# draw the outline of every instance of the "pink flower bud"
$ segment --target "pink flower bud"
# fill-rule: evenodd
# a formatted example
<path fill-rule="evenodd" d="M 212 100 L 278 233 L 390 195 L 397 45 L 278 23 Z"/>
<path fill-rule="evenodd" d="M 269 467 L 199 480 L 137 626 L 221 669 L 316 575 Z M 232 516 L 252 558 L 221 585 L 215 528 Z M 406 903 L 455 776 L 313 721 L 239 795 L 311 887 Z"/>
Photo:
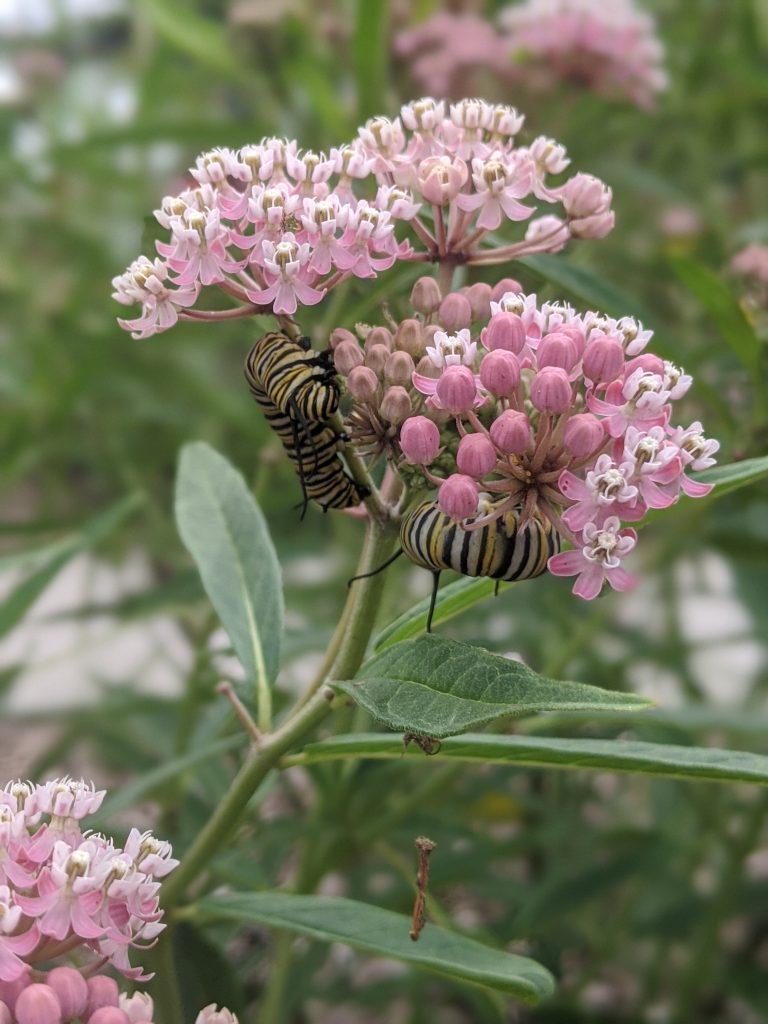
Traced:
<path fill-rule="evenodd" d="M 62 1008 L 54 991 L 45 984 L 30 984 L 18 997 L 15 1008 L 15 1017 L 19 1024 L 61 1024 L 62 1018 Z"/>
<path fill-rule="evenodd" d="M 628 378 L 636 369 L 641 368 L 646 372 L 663 376 L 665 371 L 664 362 L 661 358 L 651 353 L 644 353 L 628 361 L 624 368 L 624 377 Z"/>
<path fill-rule="evenodd" d="M 407 461 L 417 465 L 427 465 L 435 459 L 440 449 L 440 435 L 437 425 L 425 416 L 416 416 L 408 419 L 403 423 L 399 437 L 400 446 Z"/>
<path fill-rule="evenodd" d="M 493 286 L 491 294 L 492 301 L 499 302 L 506 293 L 511 292 L 515 294 L 519 294 L 523 293 L 522 285 L 516 280 L 508 278 L 503 278 Z"/>
<path fill-rule="evenodd" d="M 605 431 L 600 420 L 590 413 L 583 413 L 572 416 L 567 422 L 564 433 L 564 445 L 569 454 L 577 459 L 587 458 L 595 452 L 603 443 L 606 437 Z"/>
<path fill-rule="evenodd" d="M 70 967 L 63 966 L 52 969 L 46 976 L 46 983 L 55 993 L 58 998 L 64 1020 L 69 1021 L 82 1016 L 88 1000 L 88 986 L 80 972 Z"/>
<path fill-rule="evenodd" d="M 560 191 L 561 198 L 564 208 L 571 219 L 587 218 L 597 214 L 602 214 L 610 209 L 612 197 L 612 191 L 599 179 L 590 174 L 578 173 L 566 182 Z"/>
<path fill-rule="evenodd" d="M 469 368 L 461 365 L 451 365 L 446 368 L 437 382 L 436 391 L 437 397 L 444 408 L 454 415 L 469 411 L 474 405 L 477 392 L 474 376 Z"/>
<path fill-rule="evenodd" d="M 403 385 L 409 383 L 415 368 L 414 362 L 412 358 L 407 352 L 401 351 L 395 351 L 389 355 L 384 367 L 384 376 L 387 381 L 394 384 Z"/>
<path fill-rule="evenodd" d="M 223 1007 L 219 1010 L 214 1002 L 202 1010 L 201 1010 L 196 1019 L 194 1024 L 238 1024 L 238 1019 L 232 1012 Z"/>
<path fill-rule="evenodd" d="M 125 1012 L 132 1024 L 140 1024 L 151 1021 L 154 1013 L 154 1006 L 153 1001 L 150 995 L 144 992 L 136 991 L 129 996 L 125 993 L 121 993 L 119 997 L 119 1008 Z"/>
<path fill-rule="evenodd" d="M 102 1007 L 118 1007 L 119 993 L 116 981 L 109 977 L 102 975 L 96 975 L 87 980 L 88 994 L 88 999 L 86 1011 L 86 1016 L 89 1016 Z"/>
<path fill-rule="evenodd" d="M 483 386 L 492 394 L 497 397 L 509 397 L 513 395 L 520 381 L 520 365 L 516 356 L 512 353 L 503 349 L 498 349 L 485 354 L 480 366 L 480 379 Z"/>
<path fill-rule="evenodd" d="M 441 372 L 440 368 L 436 366 L 429 356 L 423 356 L 419 361 L 416 367 L 416 373 L 422 376 L 428 377 L 436 379 L 440 376 Z"/>
<path fill-rule="evenodd" d="M 615 215 L 612 210 L 606 212 L 570 221 L 569 226 L 570 232 L 573 237 L 581 239 L 599 239 L 604 237 L 612 231 L 615 224 Z"/>
<path fill-rule="evenodd" d="M 472 310 L 468 299 L 460 293 L 449 293 L 442 301 L 439 308 L 439 320 L 446 330 L 450 333 L 469 327 L 472 320 Z"/>
<path fill-rule="evenodd" d="M 410 354 L 414 358 L 424 353 L 425 347 L 421 325 L 418 320 L 411 318 L 400 322 L 397 329 L 394 340 L 395 347 Z"/>
<path fill-rule="evenodd" d="M 477 510 L 479 493 L 477 483 L 471 477 L 461 474 L 452 474 L 440 486 L 438 497 L 438 504 L 441 510 L 452 519 L 459 520 L 464 519 L 474 514 Z"/>
<path fill-rule="evenodd" d="M 465 294 L 469 302 L 471 308 L 472 320 L 474 322 L 487 320 L 490 316 L 491 312 L 490 305 L 492 293 L 491 287 L 487 283 L 481 282 L 477 282 L 466 289 Z"/>
<path fill-rule="evenodd" d="M 347 384 L 350 392 L 356 400 L 363 402 L 370 401 L 375 397 L 379 382 L 377 375 L 371 368 L 364 366 L 358 366 L 351 371 L 347 379 Z"/>
<path fill-rule="evenodd" d="M 342 376 L 346 376 L 357 366 L 362 365 L 363 361 L 363 353 L 358 343 L 353 340 L 342 340 L 334 350 L 334 364 L 336 369 Z"/>
<path fill-rule="evenodd" d="M 486 475 L 495 467 L 497 460 L 497 454 L 493 444 L 483 433 L 466 434 L 461 440 L 458 447 L 456 458 L 456 463 L 460 473 L 479 479 Z"/>
<path fill-rule="evenodd" d="M 10 1010 L 4 1002 L 0 1002 L 0 1024 L 13 1024 L 13 1018 Z"/>
<path fill-rule="evenodd" d="M 574 324 L 563 324 L 558 327 L 556 333 L 564 335 L 571 339 L 576 348 L 577 356 L 580 358 L 584 351 L 586 342 L 585 334 L 584 330 L 578 327 Z"/>
<path fill-rule="evenodd" d="M 620 374 L 624 366 L 624 352 L 621 343 L 616 339 L 603 334 L 592 338 L 587 345 L 583 357 L 583 366 L 585 377 L 595 383 L 605 383 L 615 380 Z"/>
<path fill-rule="evenodd" d="M 490 429 L 491 440 L 502 453 L 520 455 L 530 448 L 533 442 L 533 436 L 531 426 L 527 416 L 523 412 L 512 410 L 505 410 L 492 423 Z"/>
<path fill-rule="evenodd" d="M 365 351 L 368 352 L 373 346 L 382 345 L 391 350 L 393 346 L 393 339 L 392 334 L 387 328 L 380 326 L 376 326 L 371 329 L 366 336 L 364 346 Z"/>
<path fill-rule="evenodd" d="M 115 1006 L 106 1006 L 98 1009 L 92 1013 L 88 1019 L 88 1024 L 131 1024 L 130 1019 L 124 1011 Z"/>
<path fill-rule="evenodd" d="M 570 337 L 563 332 L 556 331 L 545 336 L 540 342 L 536 352 L 537 362 L 539 369 L 549 366 L 559 367 L 567 372 L 573 369 L 579 358 L 579 353 L 576 345 Z"/>
<path fill-rule="evenodd" d="M 519 355 L 526 341 L 526 331 L 525 326 L 520 316 L 510 313 L 499 313 L 491 319 L 488 325 L 481 333 L 481 339 L 484 346 L 491 351 L 502 349 Z"/>
<path fill-rule="evenodd" d="M 539 411 L 557 414 L 562 413 L 569 409 L 572 403 L 572 389 L 566 373 L 560 367 L 544 367 L 537 373 L 532 382 L 530 390 L 530 398 L 533 404 Z"/>
<path fill-rule="evenodd" d="M 343 328 L 335 328 L 332 332 L 330 338 L 330 347 L 334 350 L 343 342 L 350 341 L 357 345 L 358 343 L 356 336 L 349 331 Z"/>
<path fill-rule="evenodd" d="M 437 311 L 442 298 L 439 286 L 433 277 L 422 276 L 415 283 L 410 294 L 410 301 L 415 311 L 425 315 L 429 315 Z"/>
<path fill-rule="evenodd" d="M 30 972 L 27 971 L 12 982 L 8 982 L 0 981 L 0 1000 L 13 1012 L 19 995 L 25 988 L 31 984 L 31 979 Z"/>
<path fill-rule="evenodd" d="M 382 375 L 386 363 L 391 354 L 389 349 L 384 344 L 377 344 L 366 349 L 364 359 L 365 366 L 369 367 L 378 376 Z"/>
<path fill-rule="evenodd" d="M 438 206 L 448 203 L 456 197 L 468 177 L 468 170 L 465 161 L 447 156 L 433 156 L 422 160 L 417 167 L 417 188 L 428 202 Z"/>
<path fill-rule="evenodd" d="M 396 426 L 402 423 L 412 412 L 411 401 L 407 391 L 402 386 L 391 386 L 384 394 L 380 407 L 381 416 L 387 422 Z"/>

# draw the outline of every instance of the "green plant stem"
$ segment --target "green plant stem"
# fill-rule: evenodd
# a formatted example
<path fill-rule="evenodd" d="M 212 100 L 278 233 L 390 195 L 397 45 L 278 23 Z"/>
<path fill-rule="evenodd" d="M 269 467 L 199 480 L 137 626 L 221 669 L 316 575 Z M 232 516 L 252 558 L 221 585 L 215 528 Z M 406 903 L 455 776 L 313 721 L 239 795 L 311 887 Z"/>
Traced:
<path fill-rule="evenodd" d="M 261 745 L 250 753 L 215 812 L 198 835 L 178 868 L 163 886 L 163 904 L 167 910 L 181 902 L 189 888 L 205 870 L 213 857 L 230 838 L 245 814 L 248 803 L 256 789 L 284 755 L 297 746 L 303 738 L 325 719 L 332 709 L 332 700 L 322 693 L 315 693 L 312 698 L 290 715 L 280 728 L 265 738 Z M 352 678 L 362 662 L 373 625 L 383 586 L 383 574 L 360 580 L 351 590 L 348 626 L 342 641 L 331 678 L 342 679 Z M 372 517 L 369 522 L 358 571 L 367 572 L 384 560 L 393 547 L 396 531 L 394 523 L 389 522 L 383 527 Z"/>
<path fill-rule="evenodd" d="M 176 967 L 174 951 L 175 931 L 174 925 L 170 924 L 163 936 L 154 959 L 156 971 L 151 988 L 151 994 L 157 1007 L 159 1019 L 165 1024 L 184 1024 L 184 1013 L 178 983 L 178 973 Z"/>
<path fill-rule="evenodd" d="M 742 882 L 744 863 L 757 844 L 768 813 L 768 795 L 763 794 L 745 812 L 739 832 L 727 841 L 725 859 L 715 892 L 709 900 L 692 943 L 689 959 L 678 989 L 670 1020 L 674 1024 L 686 1024 L 698 1018 L 697 1005 L 702 992 L 711 986 L 713 961 L 718 949 L 718 934 L 723 921 L 732 908 Z"/>

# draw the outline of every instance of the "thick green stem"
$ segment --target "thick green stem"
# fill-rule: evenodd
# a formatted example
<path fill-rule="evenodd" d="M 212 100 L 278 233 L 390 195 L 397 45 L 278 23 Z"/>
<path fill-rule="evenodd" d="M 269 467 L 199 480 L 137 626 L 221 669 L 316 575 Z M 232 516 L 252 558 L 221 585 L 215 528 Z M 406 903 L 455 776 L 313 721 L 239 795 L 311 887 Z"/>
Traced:
<path fill-rule="evenodd" d="M 186 892 L 205 870 L 213 857 L 230 838 L 245 814 L 248 803 L 257 788 L 282 757 L 291 750 L 329 714 L 332 704 L 326 695 L 316 693 L 287 719 L 281 728 L 265 738 L 259 747 L 250 753 L 212 817 L 197 837 L 178 868 L 163 885 L 163 905 L 169 908 L 181 902 Z M 342 679 L 353 677 L 362 662 L 373 627 L 383 585 L 383 574 L 358 581 L 351 590 L 348 626 L 342 641 L 331 678 Z M 366 572 L 380 564 L 391 551 L 396 535 L 395 523 L 389 522 L 382 526 L 372 517 L 369 522 L 359 567 L 359 572 Z"/>
<path fill-rule="evenodd" d="M 167 929 L 155 955 L 156 973 L 151 986 L 151 994 L 157 1008 L 158 1016 L 165 1024 L 184 1024 L 184 1015 L 179 984 L 179 977 L 176 967 L 174 952 L 174 927 L 172 923 Z"/>

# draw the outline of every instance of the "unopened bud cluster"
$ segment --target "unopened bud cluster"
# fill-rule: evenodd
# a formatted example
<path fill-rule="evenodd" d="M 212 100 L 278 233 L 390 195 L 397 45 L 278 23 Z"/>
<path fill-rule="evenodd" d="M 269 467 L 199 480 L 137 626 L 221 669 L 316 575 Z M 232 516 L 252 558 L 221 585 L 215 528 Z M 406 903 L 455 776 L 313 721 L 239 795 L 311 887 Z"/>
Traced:
<path fill-rule="evenodd" d="M 648 510 L 670 506 L 683 494 L 698 498 L 712 488 L 689 477 L 688 471 L 711 467 L 718 443 L 703 436 L 701 425 L 673 426 L 673 403 L 687 392 L 692 379 L 671 363 L 644 351 L 652 335 L 629 316 L 618 320 L 595 313 L 580 314 L 564 303 L 537 303 L 536 296 L 522 294 L 518 287 L 500 292 L 477 287 L 441 299 L 437 314 L 422 314 L 422 337 L 431 339 L 413 374 L 410 401 L 415 412 L 400 425 L 399 444 L 405 461 L 420 467 L 427 481 L 438 488 L 438 502 L 444 513 L 477 529 L 516 509 L 524 526 L 533 516 L 548 520 L 575 549 L 551 557 L 548 568 L 556 575 L 578 575 L 573 591 L 587 600 L 596 597 L 606 580 L 616 589 L 625 590 L 633 581 L 620 562 L 636 545 L 636 532 L 623 524 L 641 520 Z M 457 316 L 450 331 L 426 322 L 446 308 Z M 418 283 L 415 297 L 427 292 L 426 284 Z M 446 452 L 452 453 L 452 463 L 446 473 Z M 476 314 L 489 309 L 478 325 Z"/>

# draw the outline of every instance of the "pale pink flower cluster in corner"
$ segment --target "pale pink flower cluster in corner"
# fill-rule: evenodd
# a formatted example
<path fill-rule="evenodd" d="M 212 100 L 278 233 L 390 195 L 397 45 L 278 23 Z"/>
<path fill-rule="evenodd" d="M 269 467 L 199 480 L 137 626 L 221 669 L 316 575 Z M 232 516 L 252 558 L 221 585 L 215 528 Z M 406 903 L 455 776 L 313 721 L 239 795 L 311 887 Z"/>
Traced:
<path fill-rule="evenodd" d="M 542 135 L 525 147 L 513 142 L 525 119 L 513 108 L 470 98 L 451 104 L 426 98 L 403 106 L 400 118 L 375 117 L 360 128 L 355 139 L 324 154 L 300 150 L 296 142 L 273 138 L 237 150 L 217 149 L 201 155 L 190 172 L 197 185 L 164 200 L 154 215 L 169 237 L 156 242 L 157 257 L 140 256 L 113 283 L 115 300 L 125 305 L 141 305 L 140 317 L 118 322 L 139 339 L 171 328 L 179 319 L 209 321 L 267 313 L 292 316 L 300 305 L 314 305 L 348 277 L 373 278 L 399 260 L 485 265 L 536 253 L 560 251 L 571 238 L 601 238 L 613 229 L 612 192 L 597 177 L 579 173 L 558 184 L 551 181 L 570 165 L 564 147 Z M 237 304 L 225 310 L 193 309 L 203 290 L 218 289 Z M 527 222 L 524 238 L 510 244 L 490 236 L 510 223 Z M 541 203 L 562 205 L 562 212 L 534 216 Z"/>
<path fill-rule="evenodd" d="M 513 510 L 520 510 L 521 526 L 534 517 L 549 520 L 574 549 L 551 557 L 548 568 L 554 575 L 577 576 L 573 592 L 589 601 L 599 594 L 605 581 L 619 591 L 634 583 L 622 562 L 636 545 L 637 532 L 623 524 L 640 522 L 649 510 L 667 508 L 681 496 L 704 497 L 712 488 L 687 474 L 712 466 L 719 442 L 705 438 L 701 424 L 675 426 L 673 404 L 685 395 L 693 380 L 679 368 L 644 350 L 653 334 L 630 316 L 616 319 L 593 312 L 581 314 L 562 302 L 537 303 L 536 296 L 508 290 L 490 302 L 490 315 L 481 322 L 469 312 L 460 327 L 449 330 L 424 327 L 431 341 L 412 377 L 411 407 L 414 412 L 400 425 L 399 446 L 406 460 L 420 467 L 431 484 L 437 487 L 440 509 L 470 530 L 481 528 Z M 455 472 L 450 471 L 447 452 L 455 449 Z M 438 458 L 439 475 L 429 468 Z M 459 295 L 450 306 L 459 308 Z"/>
<path fill-rule="evenodd" d="M 37 785 L 20 781 L 8 783 L 0 793 L 0 1001 L 5 999 L 3 985 L 13 985 L 30 976 L 30 969 L 75 950 L 90 954 L 93 965 L 109 964 L 128 977 L 145 978 L 140 968 L 129 965 L 130 947 L 152 945 L 164 927 L 158 899 L 159 880 L 176 866 L 169 844 L 133 828 L 122 849 L 102 834 L 82 831 L 81 821 L 98 810 L 105 794 L 80 780 L 64 778 Z"/>
<path fill-rule="evenodd" d="M 668 78 L 663 66 L 664 48 L 657 34 L 654 19 L 631 0 L 524 0 L 501 9 L 499 21 L 511 59 L 519 67 L 519 80 L 527 85 L 547 87 L 563 80 L 580 83 L 608 98 L 626 98 L 642 108 L 651 108 L 656 95 L 667 87 Z"/>
<path fill-rule="evenodd" d="M 154 1006 L 151 996 L 143 992 L 121 993 L 115 980 L 107 975 L 96 973 L 87 977 L 74 967 L 54 967 L 46 972 L 27 973 L 12 983 L 0 983 L 0 1024 L 69 1024 L 74 1021 L 83 1024 L 153 1024 Z M 194 1024 L 238 1024 L 237 1017 L 225 1008 L 218 1009 L 215 1004 L 210 1004 L 197 1015 Z"/>

